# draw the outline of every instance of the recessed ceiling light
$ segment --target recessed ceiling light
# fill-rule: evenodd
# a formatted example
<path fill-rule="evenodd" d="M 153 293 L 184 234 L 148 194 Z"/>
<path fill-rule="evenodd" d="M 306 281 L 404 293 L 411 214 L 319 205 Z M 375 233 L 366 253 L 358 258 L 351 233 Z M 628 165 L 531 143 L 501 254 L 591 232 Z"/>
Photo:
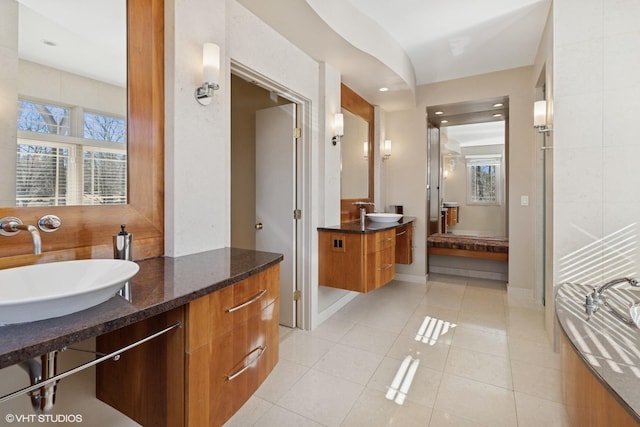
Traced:
<path fill-rule="evenodd" d="M 493 114 L 493 117 L 500 117 L 504 116 L 500 113 L 495 113 L 497 114 Z"/>
<path fill-rule="evenodd" d="M 383 87 L 379 88 L 380 93 L 381 92 L 385 92 L 389 91 L 389 88 L 387 87 Z"/>
<path fill-rule="evenodd" d="M 445 124 L 449 122 L 448 120 L 443 120 L 439 123 L 444 124 Z"/>
<path fill-rule="evenodd" d="M 44 39 L 40 41 L 42 42 L 42 43 L 48 46 L 54 47 L 58 44 L 50 40 Z"/>
<path fill-rule="evenodd" d="M 505 105 L 502 103 L 497 103 L 492 105 L 494 106 L 492 107 L 499 108 L 497 107 L 502 107 Z"/>
<path fill-rule="evenodd" d="M 441 111 L 437 111 L 436 110 L 435 115 L 440 115 L 445 114 Z"/>

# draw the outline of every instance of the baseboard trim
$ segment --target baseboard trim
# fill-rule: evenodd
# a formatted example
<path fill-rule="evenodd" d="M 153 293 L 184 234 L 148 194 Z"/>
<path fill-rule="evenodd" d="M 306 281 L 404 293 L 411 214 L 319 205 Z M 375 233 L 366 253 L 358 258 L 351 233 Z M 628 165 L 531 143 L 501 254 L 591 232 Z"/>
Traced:
<path fill-rule="evenodd" d="M 406 274 L 396 273 L 394 279 L 394 280 L 414 283 L 421 284 L 426 284 L 427 280 L 427 276 Z"/>
<path fill-rule="evenodd" d="M 345 306 L 357 296 L 361 293 L 355 292 L 349 292 L 334 303 L 321 312 L 318 313 L 317 318 L 317 324 L 314 325 L 314 329 L 316 328 L 332 316 L 338 311 Z"/>
<path fill-rule="evenodd" d="M 463 269 L 435 266 L 430 266 L 430 272 L 433 273 L 451 275 L 466 277 L 485 279 L 493 280 L 506 281 L 508 280 L 508 275 L 503 273 Z"/>

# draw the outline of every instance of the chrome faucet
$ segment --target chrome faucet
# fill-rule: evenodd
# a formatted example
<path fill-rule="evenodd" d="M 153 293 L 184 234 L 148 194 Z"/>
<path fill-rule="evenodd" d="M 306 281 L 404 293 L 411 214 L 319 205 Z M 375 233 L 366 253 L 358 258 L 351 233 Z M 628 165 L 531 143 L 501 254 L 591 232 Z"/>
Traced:
<path fill-rule="evenodd" d="M 608 304 L 604 295 L 603 295 L 606 290 L 618 284 L 624 283 L 626 282 L 635 287 L 639 287 L 640 285 L 636 279 L 623 277 L 621 278 L 614 279 L 604 284 L 598 288 L 594 288 L 593 291 L 586 295 L 585 300 L 585 309 L 587 316 L 587 320 L 589 320 L 593 314 L 597 312 L 602 305 L 606 306 L 609 311 L 617 318 L 623 322 L 633 326 L 635 323 L 629 318 L 621 314 L 613 307 Z"/>
<path fill-rule="evenodd" d="M 358 202 L 353 202 L 353 204 L 359 207 L 360 215 L 360 225 L 363 226 L 365 225 L 366 217 L 366 210 L 365 206 L 369 205 L 373 206 L 374 211 L 375 209 L 375 204 L 371 202 L 357 201 Z"/>
<path fill-rule="evenodd" d="M 33 253 L 39 256 L 42 252 L 42 242 L 39 230 L 38 228 L 32 225 L 25 225 L 18 217 L 5 217 L 0 220 L 0 235 L 8 236 L 12 236 L 23 230 L 27 231 L 31 234 L 33 245 Z M 37 222 L 41 231 L 48 232 L 52 232 L 57 230 L 61 225 L 60 219 L 54 215 L 45 215 Z"/>

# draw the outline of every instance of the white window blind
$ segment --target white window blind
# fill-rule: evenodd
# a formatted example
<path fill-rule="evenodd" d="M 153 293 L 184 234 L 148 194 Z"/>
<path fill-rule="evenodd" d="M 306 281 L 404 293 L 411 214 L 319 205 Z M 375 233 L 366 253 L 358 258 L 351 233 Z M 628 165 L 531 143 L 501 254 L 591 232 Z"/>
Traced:
<path fill-rule="evenodd" d="M 69 148 L 59 144 L 49 144 L 45 142 L 39 142 L 23 143 L 19 140 L 17 152 L 16 183 L 16 206 L 58 206 L 67 204 L 67 171 L 69 163 Z"/>
<path fill-rule="evenodd" d="M 83 204 L 89 205 L 104 204 L 121 204 L 126 203 L 127 197 L 126 189 L 127 189 L 126 177 L 127 165 L 126 154 L 114 152 L 101 151 L 94 149 L 89 149 L 85 148 L 83 152 Z"/>

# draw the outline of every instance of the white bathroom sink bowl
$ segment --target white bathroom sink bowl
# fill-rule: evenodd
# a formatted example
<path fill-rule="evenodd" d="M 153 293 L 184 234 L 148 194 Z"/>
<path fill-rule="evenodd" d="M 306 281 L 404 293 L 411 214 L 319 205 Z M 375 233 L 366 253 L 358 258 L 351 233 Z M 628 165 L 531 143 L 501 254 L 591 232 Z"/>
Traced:
<path fill-rule="evenodd" d="M 138 272 L 139 266 L 131 261 L 111 259 L 91 259 L 58 262 L 25 266 L 0 270 L 0 325 L 28 322 L 63 316 L 92 307 L 108 300 L 132 277 Z"/>
<path fill-rule="evenodd" d="M 374 222 L 387 222 L 387 223 L 399 221 L 403 215 L 394 213 L 367 213 L 365 216 Z"/>

